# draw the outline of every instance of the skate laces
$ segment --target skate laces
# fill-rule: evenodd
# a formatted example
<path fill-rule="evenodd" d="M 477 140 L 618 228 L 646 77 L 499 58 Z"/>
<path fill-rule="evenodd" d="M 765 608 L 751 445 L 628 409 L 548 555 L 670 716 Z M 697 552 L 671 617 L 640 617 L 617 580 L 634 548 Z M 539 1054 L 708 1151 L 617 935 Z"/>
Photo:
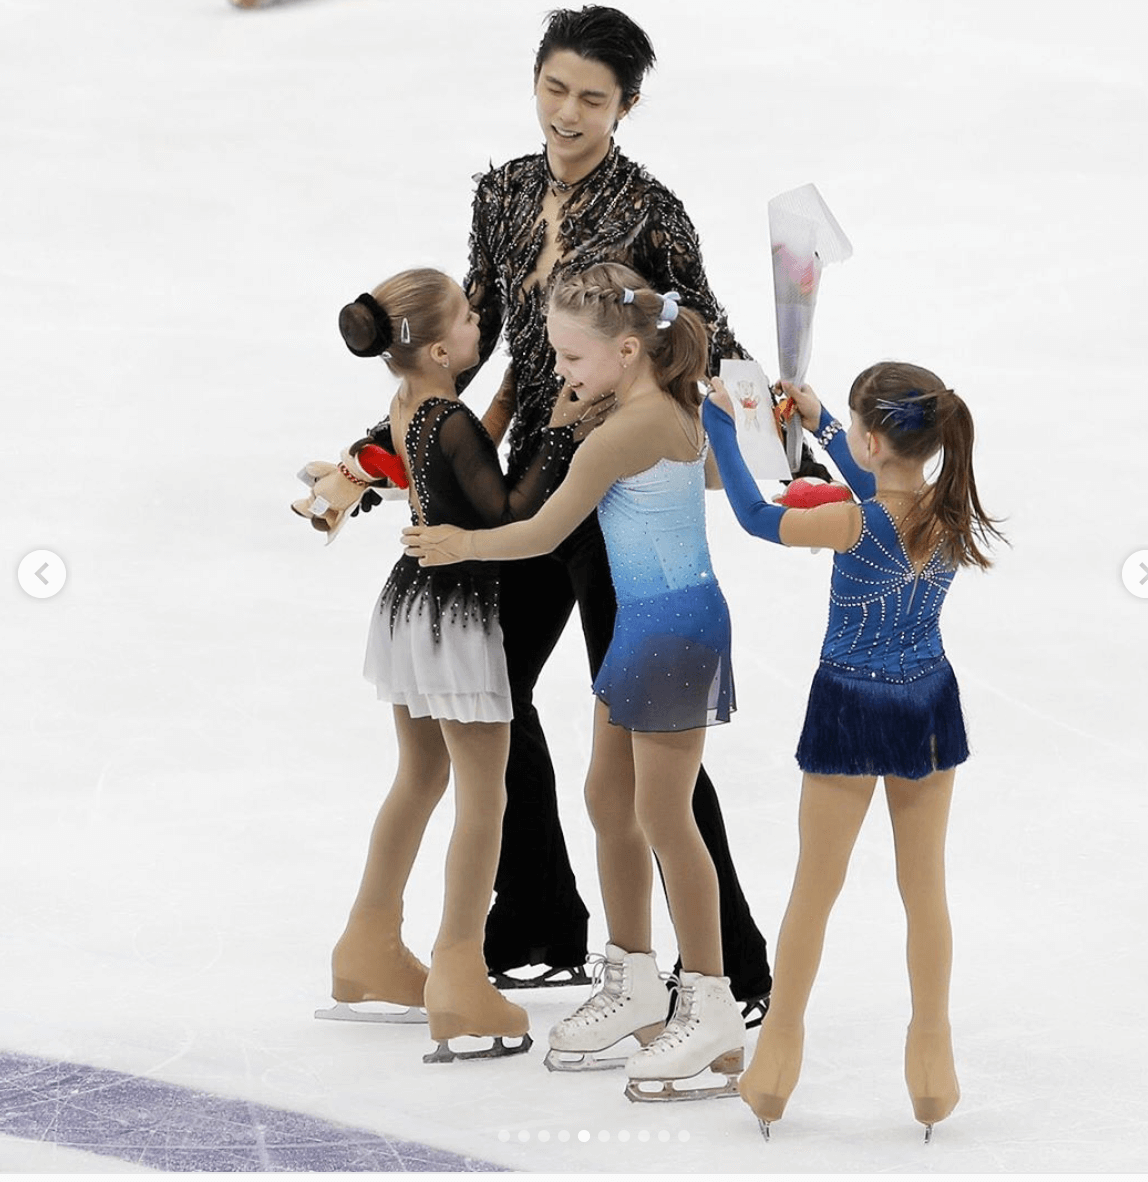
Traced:
<path fill-rule="evenodd" d="M 625 972 L 623 964 L 611 961 L 606 957 L 596 953 L 588 962 L 592 964 L 591 987 L 598 987 L 592 995 L 577 1008 L 567 1021 L 594 1021 L 614 1006 L 623 993 Z"/>
<path fill-rule="evenodd" d="M 699 1022 L 696 992 L 693 986 L 685 986 L 679 977 L 672 973 L 663 974 L 665 980 L 676 988 L 677 994 L 673 1013 L 663 1030 L 643 1049 L 647 1053 L 655 1053 L 660 1049 L 667 1049 L 676 1045 L 687 1038 L 691 1027 Z"/>
<path fill-rule="evenodd" d="M 592 953 L 588 955 L 586 963 L 591 969 L 590 978 L 591 988 L 597 986 L 603 979 L 606 967 L 609 962 L 607 957 L 600 953 Z"/>

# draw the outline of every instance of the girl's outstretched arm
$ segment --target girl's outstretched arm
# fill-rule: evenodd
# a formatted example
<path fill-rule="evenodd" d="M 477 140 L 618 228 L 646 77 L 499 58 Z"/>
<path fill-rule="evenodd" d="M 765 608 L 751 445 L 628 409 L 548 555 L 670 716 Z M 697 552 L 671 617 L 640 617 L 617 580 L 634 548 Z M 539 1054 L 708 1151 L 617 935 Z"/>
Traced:
<path fill-rule="evenodd" d="M 715 454 L 726 494 L 739 522 L 746 531 L 763 539 L 788 546 L 827 547 L 843 552 L 855 544 L 860 534 L 860 513 L 853 502 L 822 505 L 814 509 L 789 509 L 765 501 L 738 448 L 734 420 L 711 398 L 706 399 L 702 407 L 703 422 Z"/>
<path fill-rule="evenodd" d="M 549 425 L 541 431 L 538 451 L 515 487 L 508 487 L 494 446 L 482 424 L 459 402 L 437 408 L 440 446 L 453 471 L 457 483 L 486 526 L 494 527 L 531 517 L 560 484 L 566 474 L 577 444 L 603 420 L 614 402 L 612 393 L 595 399 L 576 399 L 569 387 L 564 387 L 556 400 Z M 428 418 L 426 430 L 431 430 L 434 421 Z"/>
<path fill-rule="evenodd" d="M 738 446 L 734 421 L 727 411 L 721 409 L 711 395 L 702 403 L 702 421 L 714 454 L 726 494 L 739 523 L 749 534 L 780 544 L 780 524 L 785 511 L 781 506 L 768 503 L 763 499 L 756 483 L 746 464 Z"/>
<path fill-rule="evenodd" d="M 625 472 L 608 434 L 598 429 L 577 450 L 566 477 L 551 497 L 533 517 L 492 529 L 468 531 L 452 526 L 409 527 L 403 530 L 404 551 L 425 566 L 443 565 L 461 561 L 521 559 L 549 553 L 591 513 L 610 487 Z"/>

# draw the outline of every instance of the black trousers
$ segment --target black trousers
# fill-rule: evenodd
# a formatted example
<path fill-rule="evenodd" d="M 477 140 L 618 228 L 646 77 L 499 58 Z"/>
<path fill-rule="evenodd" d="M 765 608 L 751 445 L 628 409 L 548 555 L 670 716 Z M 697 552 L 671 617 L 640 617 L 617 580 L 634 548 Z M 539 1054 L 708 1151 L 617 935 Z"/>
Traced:
<path fill-rule="evenodd" d="M 560 825 L 553 765 L 532 697 L 535 685 L 577 602 L 592 676 L 597 674 L 612 636 L 616 604 L 604 543 L 595 513 L 588 518 L 552 555 L 502 564 L 500 614 L 514 708 L 506 782 L 507 799 L 494 902 L 486 923 L 485 957 L 492 972 L 526 965 L 579 966 L 586 960 L 588 912 L 578 892 Z M 769 992 L 771 980 L 766 943 L 753 918 L 737 878 L 715 790 L 703 766 L 693 796 L 693 813 L 717 871 L 724 970 L 735 996 L 742 1000 Z"/>

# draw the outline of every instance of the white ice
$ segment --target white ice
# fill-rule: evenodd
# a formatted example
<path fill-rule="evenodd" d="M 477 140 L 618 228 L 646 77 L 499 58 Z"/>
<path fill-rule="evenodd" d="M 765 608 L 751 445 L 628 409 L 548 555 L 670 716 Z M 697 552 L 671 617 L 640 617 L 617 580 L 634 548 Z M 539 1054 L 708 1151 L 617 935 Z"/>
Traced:
<path fill-rule="evenodd" d="M 0 1048 L 115 1068 L 418 1140 L 529 1172 L 1140 1172 L 1148 1162 L 1144 1015 L 1148 605 L 1121 584 L 1123 560 L 1148 546 L 1144 387 L 1146 42 L 1138 3 L 918 2 L 619 0 L 652 36 L 660 62 L 618 140 L 682 197 L 701 232 L 708 273 L 738 335 L 771 372 L 776 366 L 765 210 L 770 195 L 814 181 L 856 250 L 823 276 L 810 381 L 835 408 L 863 365 L 894 355 L 928 364 L 966 395 L 977 419 L 979 489 L 1013 541 L 990 574 L 962 573 L 950 597 L 944 630 L 970 719 L 974 756 L 959 774 L 948 859 L 956 951 L 952 1012 L 964 1100 L 925 1149 L 900 1077 L 908 998 L 888 824 L 876 800 L 833 921 L 812 1005 L 804 1077 L 768 1147 L 741 1101 L 631 1106 L 616 1075 L 550 1076 L 537 1053 L 504 1064 L 424 1068 L 425 1030 L 314 1022 L 329 989 L 328 956 L 358 881 L 369 828 L 395 764 L 391 721 L 358 674 L 370 606 L 398 551 L 400 504 L 352 522 L 331 547 L 288 510 L 303 462 L 331 455 L 384 413 L 391 385 L 381 366 L 351 358 L 334 329 L 338 307 L 395 270 L 425 263 L 464 273 L 473 173 L 539 146 L 530 71 L 547 3 L 299 0 L 245 13 L 220 0 L 0 0 L 0 388 L 3 392 L 2 793 L 0 840 Z M 706 745 L 746 889 L 772 947 L 795 860 L 795 739 L 825 617 L 829 554 L 788 553 L 743 536 L 719 493 L 709 499 L 711 550 L 733 613 L 739 714 Z M 605 938 L 582 800 L 591 701 L 580 635 L 569 629 L 538 692 L 558 771 L 566 832 L 598 946 Z M 407 939 L 425 956 L 436 928 L 450 807 L 441 809 L 420 857 L 407 900 Z M 15 580 L 20 557 L 46 547 L 66 560 L 69 581 L 56 599 L 29 599 Z M 0 1143 L 0 1169 L 118 1169 L 21 1143 Z M 526 996 L 537 1036 L 578 999 L 560 990 Z M 497 357 L 471 390 L 483 407 L 502 368 Z M 655 946 L 671 961 L 673 938 L 659 898 Z"/>

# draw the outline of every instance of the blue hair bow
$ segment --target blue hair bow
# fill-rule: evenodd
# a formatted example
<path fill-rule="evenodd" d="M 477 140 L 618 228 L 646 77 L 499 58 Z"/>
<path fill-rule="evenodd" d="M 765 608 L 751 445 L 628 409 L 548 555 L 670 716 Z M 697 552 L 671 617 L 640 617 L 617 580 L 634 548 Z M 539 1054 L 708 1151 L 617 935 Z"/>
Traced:
<path fill-rule="evenodd" d="M 936 397 L 923 398 L 920 391 L 910 390 L 903 401 L 878 399 L 875 404 L 876 409 L 884 412 L 881 422 L 882 427 L 889 425 L 901 431 L 914 431 L 933 426 L 936 420 Z"/>

